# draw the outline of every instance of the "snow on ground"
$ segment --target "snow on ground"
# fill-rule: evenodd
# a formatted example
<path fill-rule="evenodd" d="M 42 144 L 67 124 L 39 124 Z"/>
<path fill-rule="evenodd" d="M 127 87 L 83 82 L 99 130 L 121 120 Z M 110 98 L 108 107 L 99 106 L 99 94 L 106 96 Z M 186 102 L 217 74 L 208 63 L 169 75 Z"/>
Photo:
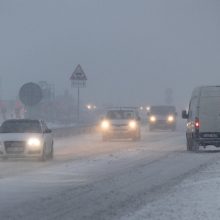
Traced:
<path fill-rule="evenodd" d="M 193 219 L 218 219 L 218 186 L 220 182 L 218 172 L 220 165 L 220 161 L 205 169 L 201 167 L 219 160 L 219 153 L 207 150 L 197 154 L 185 151 L 185 135 L 181 132 L 149 132 L 144 127 L 141 142 L 134 142 L 121 140 L 102 142 L 99 134 L 89 134 L 59 139 L 55 139 L 55 160 L 44 163 L 33 161 L 8 160 L 1 163 L 0 176 L 0 219 L 50 219 L 105 220 L 117 220 L 121 218 L 125 220 L 172 219 L 188 220 Z"/>
<path fill-rule="evenodd" d="M 197 173 L 187 178 L 180 184 L 174 187 L 171 191 L 166 193 L 157 200 L 147 204 L 146 206 L 132 215 L 123 217 L 121 220 L 178 220 L 219 220 L 220 218 L 220 161 L 218 161 L 201 170 Z"/>

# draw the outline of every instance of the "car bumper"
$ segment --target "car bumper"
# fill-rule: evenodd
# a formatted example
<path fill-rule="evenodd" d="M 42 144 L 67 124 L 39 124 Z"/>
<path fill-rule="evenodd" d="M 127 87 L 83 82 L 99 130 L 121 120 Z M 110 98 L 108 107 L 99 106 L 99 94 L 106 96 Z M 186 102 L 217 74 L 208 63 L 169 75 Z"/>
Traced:
<path fill-rule="evenodd" d="M 220 138 L 196 138 L 196 142 L 200 144 L 198 145 L 204 146 L 213 145 L 217 147 L 220 147 Z"/>
<path fill-rule="evenodd" d="M 110 138 L 115 138 L 119 139 L 122 138 L 120 139 L 127 138 L 131 138 L 137 135 L 138 131 L 139 130 L 123 130 L 117 129 L 119 130 L 111 130 L 103 132 L 102 131 L 102 135 Z"/>
<path fill-rule="evenodd" d="M 15 152 L 11 151 L 10 152 L 3 148 L 0 148 L 0 158 L 6 158 L 4 157 L 11 158 L 24 158 L 26 157 L 35 158 L 33 157 L 37 158 L 42 155 L 42 149 L 38 150 L 34 150 L 33 152 L 33 150 L 29 151 L 31 150 L 26 150 L 26 149 L 23 151 L 18 152 L 14 151 Z"/>
<path fill-rule="evenodd" d="M 156 122 L 153 123 L 151 122 L 150 121 L 149 125 L 154 128 L 165 129 L 170 129 L 176 127 L 176 123 L 172 122 L 174 123 L 170 123 L 165 121 L 160 121 Z"/>

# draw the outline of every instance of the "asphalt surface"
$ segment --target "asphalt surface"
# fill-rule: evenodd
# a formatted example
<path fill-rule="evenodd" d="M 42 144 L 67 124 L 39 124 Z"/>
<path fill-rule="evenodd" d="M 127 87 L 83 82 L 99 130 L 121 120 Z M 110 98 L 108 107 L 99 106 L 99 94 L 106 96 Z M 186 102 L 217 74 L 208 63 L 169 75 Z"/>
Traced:
<path fill-rule="evenodd" d="M 165 194 L 168 194 L 172 188 L 180 183 L 185 178 L 196 173 L 201 169 L 219 159 L 220 155 L 214 148 L 210 150 L 202 150 L 198 153 L 186 152 L 184 131 L 171 132 L 167 131 L 148 132 L 147 128 L 143 128 L 141 142 L 134 142 L 125 140 L 106 142 L 102 142 L 99 134 L 89 134 L 55 140 L 55 157 L 53 161 L 43 162 L 28 160 L 13 159 L 6 161 L 0 161 L 0 219 L 72 219 L 77 220 L 84 219 L 97 220 L 126 218 L 149 203 L 156 200 Z"/>

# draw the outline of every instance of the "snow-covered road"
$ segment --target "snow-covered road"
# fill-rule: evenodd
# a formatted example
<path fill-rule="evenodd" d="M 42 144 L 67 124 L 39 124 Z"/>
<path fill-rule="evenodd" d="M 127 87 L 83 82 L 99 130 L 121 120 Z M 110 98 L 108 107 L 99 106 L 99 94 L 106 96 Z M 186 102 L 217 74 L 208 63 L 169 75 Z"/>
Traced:
<path fill-rule="evenodd" d="M 162 219 L 163 214 L 157 215 L 153 212 L 166 211 L 170 208 L 164 206 L 167 196 L 171 195 L 176 196 L 176 191 L 188 178 L 192 178 L 207 166 L 217 161 L 220 157 L 218 152 L 203 151 L 199 153 L 192 153 L 186 152 L 185 143 L 184 132 L 180 131 L 176 132 L 149 132 L 143 128 L 143 137 L 140 142 L 118 141 L 103 143 L 99 135 L 95 134 L 81 135 L 63 139 L 56 140 L 54 161 L 42 163 L 35 161 L 12 160 L 6 161 L 0 161 L 0 219 L 72 219 L 76 220 L 85 219 L 95 220 L 112 219 Z M 169 198 L 169 204 L 175 204 L 177 200 Z M 183 189 L 182 195 L 186 194 Z M 173 216 L 168 214 L 163 217 L 169 216 Z M 172 209 L 174 213 L 176 209 Z"/>

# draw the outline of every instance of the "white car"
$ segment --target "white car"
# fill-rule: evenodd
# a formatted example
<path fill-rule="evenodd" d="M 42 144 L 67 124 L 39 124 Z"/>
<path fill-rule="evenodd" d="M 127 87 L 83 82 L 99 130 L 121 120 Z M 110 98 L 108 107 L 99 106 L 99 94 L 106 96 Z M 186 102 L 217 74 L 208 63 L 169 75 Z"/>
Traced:
<path fill-rule="evenodd" d="M 103 141 L 106 141 L 110 139 L 115 139 L 128 138 L 133 140 L 134 141 L 139 141 L 141 137 L 141 125 L 140 118 L 137 111 L 133 108 L 119 108 L 115 109 L 112 109 L 108 111 L 106 115 L 101 122 L 101 127 L 102 137 Z"/>
<path fill-rule="evenodd" d="M 51 133 L 52 131 L 47 127 L 46 123 L 42 120 L 18 119 L 13 119 L 11 120 L 7 120 L 3 122 L 0 130 L 0 156 L 4 159 L 15 157 L 32 157 L 39 158 L 42 162 L 49 158 L 52 159 L 53 157 L 53 138 Z"/>

